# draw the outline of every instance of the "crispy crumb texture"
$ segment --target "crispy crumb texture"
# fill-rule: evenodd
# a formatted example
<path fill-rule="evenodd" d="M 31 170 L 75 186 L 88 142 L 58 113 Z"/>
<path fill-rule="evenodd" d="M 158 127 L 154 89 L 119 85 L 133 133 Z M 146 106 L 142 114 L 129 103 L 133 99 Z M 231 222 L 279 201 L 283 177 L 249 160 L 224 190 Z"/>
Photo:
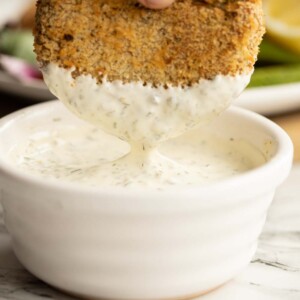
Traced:
<path fill-rule="evenodd" d="M 51 62 L 65 68 L 75 67 L 73 74 L 74 78 L 81 74 L 89 74 L 101 82 L 104 76 L 110 81 L 120 80 L 124 82 L 141 81 L 155 85 L 190 86 L 202 79 L 213 79 L 217 74 L 232 75 L 250 72 L 257 57 L 258 47 L 264 32 L 261 0 L 176 0 L 174 4 L 165 10 L 151 10 L 143 7 L 133 0 L 39 0 L 37 6 L 35 37 L 35 49 L 38 61 L 44 66 Z"/>

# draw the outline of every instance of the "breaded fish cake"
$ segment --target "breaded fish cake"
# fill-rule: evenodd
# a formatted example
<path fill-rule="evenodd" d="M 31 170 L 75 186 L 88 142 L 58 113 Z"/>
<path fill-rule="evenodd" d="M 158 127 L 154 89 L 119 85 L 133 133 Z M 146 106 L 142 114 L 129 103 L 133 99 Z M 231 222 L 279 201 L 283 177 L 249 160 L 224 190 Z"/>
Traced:
<path fill-rule="evenodd" d="M 191 86 L 201 79 L 212 79 L 219 74 L 232 76 L 244 73 L 251 73 L 258 51 L 258 46 L 264 33 L 261 0 L 176 0 L 174 4 L 164 10 L 151 10 L 144 7 L 133 0 L 39 0 L 37 6 L 35 37 L 35 49 L 38 61 L 44 66 L 51 62 L 65 68 L 74 68 L 73 75 L 89 74 L 100 83 L 104 77 L 109 81 L 121 80 L 125 83 L 141 81 L 156 86 Z"/>
<path fill-rule="evenodd" d="M 164 10 L 150 10 L 133 0 L 38 0 L 35 39 L 35 49 L 48 87 L 69 109 L 79 117 L 128 142 L 147 148 L 183 133 L 209 121 L 224 111 L 241 92 L 249 82 L 263 32 L 261 0 L 176 0 L 174 4 Z"/>

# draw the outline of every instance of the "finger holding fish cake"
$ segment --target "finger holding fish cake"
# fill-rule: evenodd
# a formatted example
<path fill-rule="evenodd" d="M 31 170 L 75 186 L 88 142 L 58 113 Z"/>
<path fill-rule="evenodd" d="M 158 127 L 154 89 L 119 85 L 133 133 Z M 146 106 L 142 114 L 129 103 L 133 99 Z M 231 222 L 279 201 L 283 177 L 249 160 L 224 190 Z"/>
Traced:
<path fill-rule="evenodd" d="M 149 8 L 154 9 L 162 9 L 167 7 L 171 5 L 174 1 L 175 0 L 139 0 L 140 3 Z"/>

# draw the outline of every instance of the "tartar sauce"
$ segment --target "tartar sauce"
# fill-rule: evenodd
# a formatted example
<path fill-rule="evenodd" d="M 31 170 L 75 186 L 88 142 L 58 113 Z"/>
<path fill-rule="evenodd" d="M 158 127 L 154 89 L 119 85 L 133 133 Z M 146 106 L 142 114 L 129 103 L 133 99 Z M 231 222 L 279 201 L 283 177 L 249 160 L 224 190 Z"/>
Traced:
<path fill-rule="evenodd" d="M 10 153 L 10 159 L 20 168 L 27 173 L 52 180 L 57 180 L 90 186 L 107 188 L 122 187 L 138 189 L 145 187 L 158 190 L 175 189 L 187 187 L 203 186 L 234 175 L 239 174 L 263 164 L 266 160 L 264 155 L 253 146 L 244 141 L 231 138 L 226 139 L 198 129 L 187 133 L 177 138 L 162 143 L 158 149 L 132 149 L 128 143 L 117 138 L 87 124 L 81 123 L 70 124 L 70 118 L 64 119 L 60 117 L 49 117 L 49 120 L 43 120 L 43 128 L 34 130 L 30 135 L 16 145 Z"/>
<path fill-rule="evenodd" d="M 249 82 L 251 74 L 231 76 L 218 75 L 212 80 L 200 80 L 198 84 L 188 87 L 170 87 L 159 86 L 155 88 L 150 85 L 145 85 L 141 82 L 123 83 L 119 81 L 109 82 L 104 79 L 100 85 L 96 80 L 89 75 L 81 75 L 73 79 L 72 74 L 72 69 L 59 68 L 55 63 L 51 63 L 43 70 L 44 78 L 51 92 L 55 95 L 77 116 L 130 143 L 140 143 L 150 145 L 155 145 L 162 141 L 175 137 L 210 120 L 218 115 L 228 107 L 232 102 L 244 89 Z"/>
<path fill-rule="evenodd" d="M 28 172 L 39 176 L 84 184 L 90 186 L 104 187 L 151 188 L 158 189 L 177 188 L 207 184 L 246 171 L 263 163 L 265 158 L 254 148 L 243 141 L 232 139 L 228 140 L 202 132 L 201 134 L 190 131 L 198 126 L 207 122 L 227 108 L 249 82 L 250 74 L 231 76 L 218 75 L 212 80 L 200 80 L 198 84 L 190 87 L 153 87 L 139 82 L 135 83 L 109 82 L 105 80 L 100 84 L 90 76 L 83 75 L 73 78 L 72 69 L 66 70 L 51 63 L 43 70 L 45 81 L 52 92 L 74 113 L 97 127 L 85 126 L 71 128 L 64 120 L 60 120 L 60 129 L 33 135 L 13 150 L 12 155 L 18 163 L 19 167 Z"/>

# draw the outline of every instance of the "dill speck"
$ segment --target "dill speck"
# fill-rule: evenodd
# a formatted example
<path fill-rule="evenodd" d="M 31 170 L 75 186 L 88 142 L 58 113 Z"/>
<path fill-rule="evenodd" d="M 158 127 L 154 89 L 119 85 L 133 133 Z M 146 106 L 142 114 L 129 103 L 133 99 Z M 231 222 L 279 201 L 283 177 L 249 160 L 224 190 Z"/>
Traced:
<path fill-rule="evenodd" d="M 74 169 L 76 170 L 71 170 L 70 174 L 71 173 L 72 174 L 82 172 L 82 170 L 80 169 Z"/>
<path fill-rule="evenodd" d="M 61 118 L 57 117 L 55 118 L 53 118 L 52 121 L 55 122 L 60 122 L 61 120 Z"/>

